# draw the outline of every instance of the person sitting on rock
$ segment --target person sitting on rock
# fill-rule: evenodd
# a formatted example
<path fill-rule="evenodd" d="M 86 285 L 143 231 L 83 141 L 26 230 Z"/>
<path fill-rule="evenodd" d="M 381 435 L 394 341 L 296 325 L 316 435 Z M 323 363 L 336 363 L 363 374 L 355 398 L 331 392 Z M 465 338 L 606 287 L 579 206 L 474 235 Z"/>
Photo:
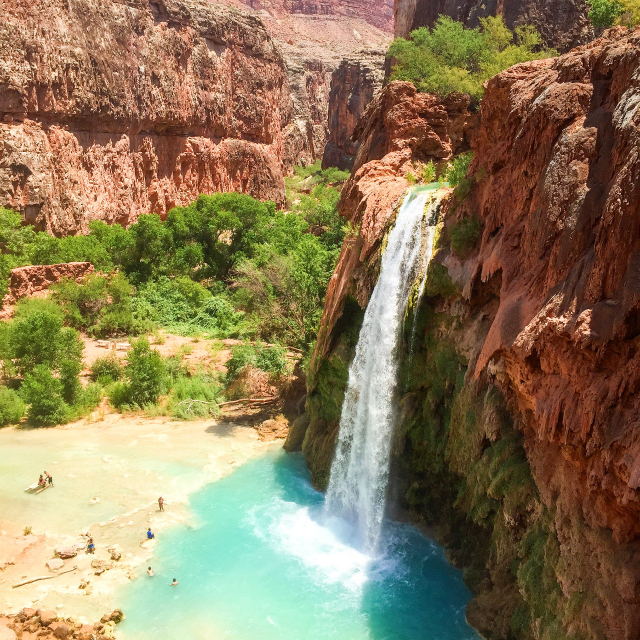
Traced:
<path fill-rule="evenodd" d="M 150 528 L 149 528 L 147 532 L 147 539 L 154 539 L 155 537 Z"/>
<path fill-rule="evenodd" d="M 88 544 L 87 547 L 87 553 L 92 554 L 94 554 L 95 550 L 95 546 L 94 542 L 92 538 L 89 538 Z"/>

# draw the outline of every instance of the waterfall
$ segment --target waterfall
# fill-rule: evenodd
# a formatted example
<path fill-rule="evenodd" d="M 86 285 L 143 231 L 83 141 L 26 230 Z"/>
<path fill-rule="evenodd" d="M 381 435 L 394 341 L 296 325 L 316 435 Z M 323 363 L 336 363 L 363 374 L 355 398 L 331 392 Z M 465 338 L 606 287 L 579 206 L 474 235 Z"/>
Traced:
<path fill-rule="evenodd" d="M 342 517 L 354 523 L 357 528 L 359 542 L 367 552 L 376 552 L 385 509 L 391 446 L 397 413 L 397 400 L 398 356 L 403 321 L 412 287 L 417 275 L 422 251 L 425 207 L 430 197 L 434 197 L 433 191 L 411 190 L 406 196 L 389 236 L 382 260 L 381 272 L 366 311 L 354 358 L 349 371 L 349 378 L 342 411 L 337 447 L 331 470 L 326 506 L 329 515 Z M 433 229 L 427 229 L 427 248 L 430 254 L 433 242 Z M 439 198 L 435 196 L 430 217 L 434 214 Z M 433 221 L 429 220 L 428 226 L 433 227 Z"/>

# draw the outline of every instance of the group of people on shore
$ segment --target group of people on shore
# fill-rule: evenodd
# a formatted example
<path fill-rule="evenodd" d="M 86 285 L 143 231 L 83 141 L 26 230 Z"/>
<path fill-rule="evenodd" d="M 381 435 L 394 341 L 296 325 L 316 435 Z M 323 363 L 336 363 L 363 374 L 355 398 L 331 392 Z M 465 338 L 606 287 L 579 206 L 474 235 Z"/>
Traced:
<path fill-rule="evenodd" d="M 53 480 L 51 475 L 46 470 L 41 474 L 40 474 L 38 482 L 38 486 L 42 488 L 49 486 L 53 487 Z"/>

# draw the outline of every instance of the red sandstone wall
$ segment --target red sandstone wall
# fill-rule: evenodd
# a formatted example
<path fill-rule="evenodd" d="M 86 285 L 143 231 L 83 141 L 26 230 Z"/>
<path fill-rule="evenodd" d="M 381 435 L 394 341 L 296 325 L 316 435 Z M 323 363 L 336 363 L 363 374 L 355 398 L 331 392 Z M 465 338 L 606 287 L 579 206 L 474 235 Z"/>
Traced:
<path fill-rule="evenodd" d="M 0 38 L 0 194 L 0 203 L 21 210 L 29 222 L 58 234 L 85 231 L 88 220 L 98 218 L 127 225 L 144 212 L 164 213 L 175 204 L 186 204 L 202 192 L 239 189 L 260 198 L 284 202 L 284 184 L 281 171 L 284 148 L 282 131 L 292 114 L 287 75 L 282 58 L 259 20 L 201 0 L 70 0 L 46 0 L 35 4 L 15 1 L 4 2 Z"/>

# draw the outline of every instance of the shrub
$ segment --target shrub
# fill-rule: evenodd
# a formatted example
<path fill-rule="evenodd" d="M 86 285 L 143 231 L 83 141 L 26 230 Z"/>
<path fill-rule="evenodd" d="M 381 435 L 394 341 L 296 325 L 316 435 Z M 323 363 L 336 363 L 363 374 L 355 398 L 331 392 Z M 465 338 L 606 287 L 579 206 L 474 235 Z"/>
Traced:
<path fill-rule="evenodd" d="M 446 180 L 450 185 L 452 187 L 456 187 L 466 178 L 473 156 L 473 152 L 468 152 L 460 155 L 452 160 L 451 164 L 446 173 Z"/>
<path fill-rule="evenodd" d="M 227 380 L 232 381 L 248 366 L 252 366 L 265 372 L 277 375 L 281 375 L 286 373 L 288 368 L 288 363 L 286 357 L 286 349 L 279 346 L 255 345 L 243 344 L 233 348 L 231 359 L 226 363 L 227 371 Z"/>
<path fill-rule="evenodd" d="M 623 15 L 625 9 L 621 3 L 616 0 L 586 0 L 589 7 L 588 17 L 595 28 L 608 28 L 614 25 L 619 18 Z"/>
<path fill-rule="evenodd" d="M 438 94 L 443 97 L 455 92 L 466 93 L 476 100 L 481 97 L 483 90 L 482 85 L 484 81 L 503 70 L 517 63 L 558 55 L 555 51 L 541 48 L 542 39 L 533 27 L 525 25 L 517 27 L 513 33 L 506 26 L 502 17 L 489 17 L 480 19 L 481 28 L 466 29 L 463 24 L 445 16 L 440 16 L 432 29 L 423 27 L 411 32 L 409 40 L 401 38 L 395 40 L 387 55 L 395 60 L 391 76 L 391 80 L 405 80 L 413 82 L 419 91 Z"/>
<path fill-rule="evenodd" d="M 423 167 L 420 173 L 420 178 L 425 184 L 429 184 L 435 182 L 437 176 L 436 173 L 436 167 L 433 161 L 431 160 Z"/>
<path fill-rule="evenodd" d="M 120 380 L 123 375 L 123 362 L 114 354 L 110 354 L 96 359 L 91 367 L 91 380 L 95 382 L 99 382 L 104 385 Z"/>
<path fill-rule="evenodd" d="M 482 227 L 482 223 L 478 220 L 474 218 L 463 218 L 462 220 L 450 228 L 449 232 L 451 247 L 454 253 L 461 258 L 466 258 L 473 250 L 476 246 L 481 234 Z"/>
<path fill-rule="evenodd" d="M 174 416 L 183 420 L 210 415 L 211 411 L 215 413 L 218 411 L 216 403 L 221 393 L 221 387 L 211 378 L 197 376 L 199 377 L 185 378 L 185 377 L 178 379 L 172 391 L 169 401 L 169 406 Z M 189 399 L 203 401 L 199 402 L 180 404 L 182 402 Z M 208 403 L 213 404 L 203 404 L 203 402 Z"/>
<path fill-rule="evenodd" d="M 27 374 L 20 390 L 20 394 L 24 401 L 28 404 L 27 415 L 29 422 L 37 426 L 45 426 L 63 424 L 68 420 L 70 413 L 69 408 L 62 397 L 63 389 L 63 383 L 53 376 L 51 370 L 45 365 L 40 364 L 34 367 L 31 373 Z"/>
<path fill-rule="evenodd" d="M 129 353 L 128 360 L 125 370 L 128 380 L 127 386 L 129 403 L 143 407 L 147 405 L 155 404 L 165 388 L 166 370 L 162 357 L 156 349 L 151 348 L 147 339 L 142 337 L 132 343 L 132 348 Z"/>
<path fill-rule="evenodd" d="M 122 409 L 130 405 L 130 394 L 128 385 L 122 381 L 118 381 L 110 386 L 107 390 L 107 395 L 108 395 L 110 404 L 117 409 Z"/>
<path fill-rule="evenodd" d="M 413 185 L 417 184 L 417 179 L 415 175 L 411 172 L 407 172 L 406 178 L 407 182 L 411 185 Z"/>
<path fill-rule="evenodd" d="M 0 426 L 5 426 L 19 423 L 25 414 L 25 404 L 18 394 L 13 390 L 3 386 L 0 389 Z"/>

